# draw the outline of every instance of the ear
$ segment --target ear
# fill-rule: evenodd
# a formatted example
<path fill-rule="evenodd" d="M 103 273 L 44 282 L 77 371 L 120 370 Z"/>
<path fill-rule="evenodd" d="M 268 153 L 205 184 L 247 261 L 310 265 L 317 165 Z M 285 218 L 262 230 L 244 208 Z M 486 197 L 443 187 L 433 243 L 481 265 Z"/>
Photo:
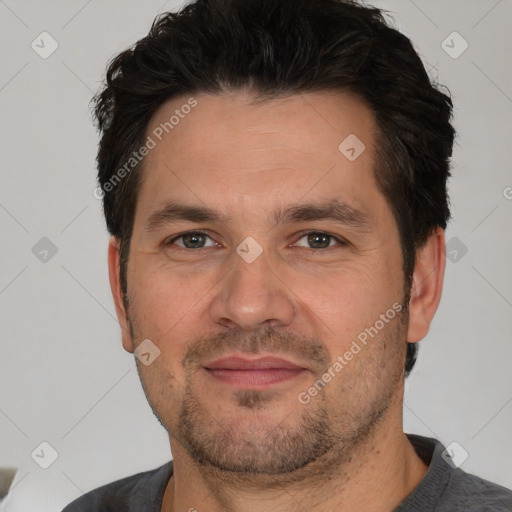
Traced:
<path fill-rule="evenodd" d="M 115 237 L 111 237 L 109 241 L 108 254 L 108 258 L 109 280 L 118 319 L 121 328 L 122 338 L 122 343 L 125 350 L 131 353 L 134 351 L 133 341 L 130 332 L 130 327 L 127 312 L 124 303 L 124 294 L 122 290 L 120 275 L 120 245 L 119 240 Z"/>
<path fill-rule="evenodd" d="M 445 243 L 445 234 L 443 229 L 437 228 L 436 232 L 430 236 L 425 244 L 417 253 L 410 299 L 409 304 L 409 323 L 407 340 L 412 343 L 417 342 L 424 338 L 429 330 L 430 324 L 438 307 L 441 297 L 446 260 Z"/>

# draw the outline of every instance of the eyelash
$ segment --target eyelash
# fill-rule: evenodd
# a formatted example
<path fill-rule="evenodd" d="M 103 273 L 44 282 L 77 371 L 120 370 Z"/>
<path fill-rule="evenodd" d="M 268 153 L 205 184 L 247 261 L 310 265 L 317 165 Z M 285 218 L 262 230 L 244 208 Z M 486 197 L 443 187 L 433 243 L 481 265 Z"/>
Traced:
<path fill-rule="evenodd" d="M 311 234 L 323 235 L 335 240 L 340 247 L 349 245 L 349 242 L 343 238 L 323 231 L 309 230 L 311 231 L 300 232 L 297 241 Z M 202 231 L 188 231 L 175 236 L 163 242 L 165 246 L 169 246 L 174 245 L 175 242 L 180 239 L 187 235 L 197 234 L 198 235 L 203 235 L 213 241 L 211 237 L 206 233 Z M 328 249 L 332 249 L 336 246 L 329 246 L 325 248 L 320 248 L 302 247 L 300 248 L 307 249 L 314 252 L 324 251 Z M 203 249 L 208 249 L 211 247 L 202 247 L 194 249 L 185 247 L 177 246 L 179 250 L 190 251 L 200 251 Z"/>

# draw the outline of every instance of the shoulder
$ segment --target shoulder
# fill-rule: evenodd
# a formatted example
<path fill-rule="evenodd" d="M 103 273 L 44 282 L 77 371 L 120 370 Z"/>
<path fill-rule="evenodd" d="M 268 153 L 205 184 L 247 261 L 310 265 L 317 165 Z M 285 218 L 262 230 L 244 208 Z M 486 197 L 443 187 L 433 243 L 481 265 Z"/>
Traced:
<path fill-rule="evenodd" d="M 165 488 L 173 472 L 172 461 L 152 470 L 132 475 L 108 484 L 88 492 L 65 507 L 62 512 L 96 512 L 100 510 L 104 512 L 130 512 L 134 511 L 159 512 Z"/>
<path fill-rule="evenodd" d="M 512 511 L 512 490 L 457 468 L 452 470 L 444 493 L 449 501 L 455 505 L 456 503 L 465 504 L 459 509 L 464 511 L 493 512 L 508 512 Z"/>
<path fill-rule="evenodd" d="M 457 466 L 453 458 L 453 448 L 449 450 L 437 439 L 410 434 L 406 434 L 417 453 L 429 466 L 427 472 L 417 487 L 400 505 L 394 512 L 422 512 L 426 511 L 447 512 L 512 512 L 512 490 L 472 474 L 466 472 Z"/>

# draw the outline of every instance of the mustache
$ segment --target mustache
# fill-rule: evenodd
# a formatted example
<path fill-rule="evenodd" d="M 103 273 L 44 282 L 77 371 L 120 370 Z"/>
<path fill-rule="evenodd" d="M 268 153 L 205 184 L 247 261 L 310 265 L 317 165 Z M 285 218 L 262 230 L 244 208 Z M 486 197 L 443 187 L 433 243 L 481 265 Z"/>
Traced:
<path fill-rule="evenodd" d="M 194 369 L 201 365 L 202 361 L 223 355 L 227 352 L 233 351 L 251 354 L 266 353 L 284 356 L 289 355 L 301 362 L 309 369 L 315 373 L 323 373 L 328 368 L 332 358 L 324 345 L 315 339 L 293 333 L 278 330 L 274 328 L 267 328 L 259 331 L 248 333 L 233 330 L 202 338 L 190 345 L 183 358 L 182 364 L 185 369 Z"/>

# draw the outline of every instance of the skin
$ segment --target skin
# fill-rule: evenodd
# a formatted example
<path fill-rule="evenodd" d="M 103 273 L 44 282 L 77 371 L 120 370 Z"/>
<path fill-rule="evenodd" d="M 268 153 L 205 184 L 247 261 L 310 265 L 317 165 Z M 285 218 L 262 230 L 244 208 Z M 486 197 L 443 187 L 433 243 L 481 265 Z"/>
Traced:
<path fill-rule="evenodd" d="M 343 93 L 310 93 L 257 103 L 249 90 L 212 95 L 196 94 L 197 105 L 146 157 L 137 205 L 127 273 L 129 310 L 125 310 L 119 276 L 119 242 L 112 237 L 109 247 L 109 274 L 125 350 L 132 352 L 147 337 L 160 349 L 160 356 L 149 366 L 137 365 L 148 401 L 169 434 L 175 472 L 167 487 L 161 512 L 193 510 L 226 511 L 344 510 L 391 511 L 418 485 L 427 468 L 403 433 L 402 419 L 405 343 L 423 339 L 440 301 L 445 263 L 443 230 L 437 229 L 418 253 L 409 305 L 391 320 L 305 405 L 298 400 L 351 345 L 358 335 L 404 298 L 402 255 L 397 226 L 385 197 L 379 192 L 373 174 L 375 162 L 375 121 L 369 109 L 357 97 Z M 284 357 L 306 369 L 295 378 L 261 390 L 246 391 L 213 378 L 201 367 L 207 360 L 236 352 Z M 326 219 L 276 223 L 271 212 L 306 203 L 322 204 L 340 200 L 363 213 L 367 222 L 361 227 Z M 214 208 L 225 216 L 222 222 L 174 220 L 149 233 L 145 228 L 151 215 L 170 201 Z M 337 148 L 349 134 L 355 134 L 367 148 L 355 161 L 349 161 Z M 162 105 L 148 125 L 148 135 L 189 99 L 176 98 Z M 249 264 L 235 250 L 250 235 L 262 249 L 261 255 Z M 201 231 L 208 237 L 186 241 L 175 237 L 189 231 Z M 311 242 L 305 231 L 336 236 Z"/>

